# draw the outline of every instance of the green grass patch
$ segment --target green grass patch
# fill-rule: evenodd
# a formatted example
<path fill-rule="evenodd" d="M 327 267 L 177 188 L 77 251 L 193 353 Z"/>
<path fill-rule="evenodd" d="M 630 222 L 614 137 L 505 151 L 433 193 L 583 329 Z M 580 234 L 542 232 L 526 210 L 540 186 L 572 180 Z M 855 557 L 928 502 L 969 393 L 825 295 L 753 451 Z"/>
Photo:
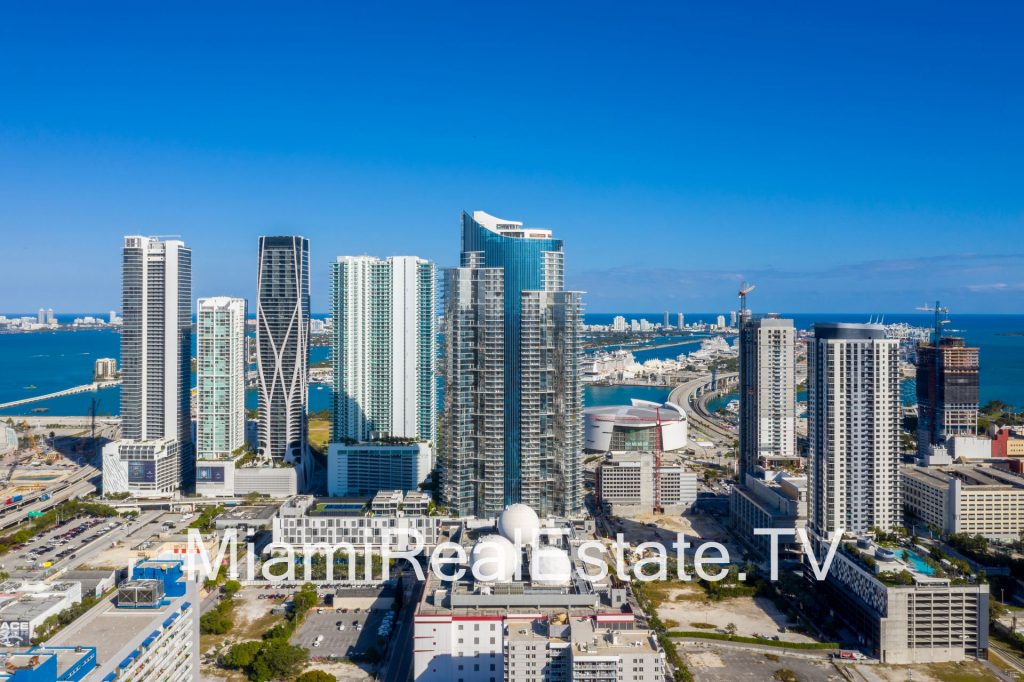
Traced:
<path fill-rule="evenodd" d="M 705 630 L 714 630 L 717 626 L 713 624 L 702 622 L 691 622 L 689 625 L 694 628 Z"/>

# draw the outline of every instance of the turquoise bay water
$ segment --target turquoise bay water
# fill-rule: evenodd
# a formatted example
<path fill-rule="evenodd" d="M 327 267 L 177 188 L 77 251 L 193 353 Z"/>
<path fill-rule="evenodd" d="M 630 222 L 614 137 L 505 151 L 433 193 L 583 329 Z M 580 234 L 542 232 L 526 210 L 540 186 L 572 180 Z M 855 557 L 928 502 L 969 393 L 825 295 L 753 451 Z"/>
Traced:
<path fill-rule="evenodd" d="M 120 335 L 113 330 L 93 330 L 0 334 L 0 403 L 53 392 L 91 382 L 94 361 L 100 357 L 119 357 Z M 1014 332 L 1024 332 L 1024 315 L 957 315 L 949 327 L 961 331 L 969 343 L 981 346 L 981 397 L 983 402 L 998 399 L 1017 406 L 1024 405 L 1024 336 L 1008 335 Z M 664 388 L 617 386 L 588 387 L 585 396 L 586 405 L 622 404 L 633 398 L 662 402 L 670 391 Z M 32 407 L 46 407 L 51 415 L 88 415 L 91 394 L 85 393 L 36 403 L 0 411 L 0 415 L 31 414 Z M 866 316 L 848 315 L 793 315 L 798 328 L 808 328 L 816 321 L 866 321 Z M 635 352 L 638 360 L 673 357 L 696 349 L 697 345 L 684 345 Z M 117 415 L 119 411 L 119 388 L 98 391 L 99 414 Z M 310 389 L 310 409 L 315 412 L 331 407 L 331 389 L 314 385 Z M 886 322 L 902 321 L 927 327 L 928 315 L 886 315 Z M 311 348 L 311 363 L 328 358 L 329 351 L 326 347 Z M 613 315 L 587 314 L 587 323 L 609 324 Z M 642 317 L 659 323 L 661 314 L 625 314 L 626 319 Z M 687 321 L 715 319 L 713 315 L 687 314 Z M 256 407 L 255 391 L 247 393 L 247 406 Z"/>

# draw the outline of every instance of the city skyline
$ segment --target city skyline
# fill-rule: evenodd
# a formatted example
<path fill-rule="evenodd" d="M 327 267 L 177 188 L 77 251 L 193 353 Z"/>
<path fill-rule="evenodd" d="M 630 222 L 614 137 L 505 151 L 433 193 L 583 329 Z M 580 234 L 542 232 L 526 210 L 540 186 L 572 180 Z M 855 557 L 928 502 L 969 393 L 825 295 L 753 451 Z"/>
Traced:
<path fill-rule="evenodd" d="M 528 8 L 410 9 L 409 14 L 321 7 L 317 23 L 253 5 L 245 31 L 234 30 L 235 16 L 205 7 L 200 20 L 156 8 L 113 12 L 110 21 L 73 8 L 56 16 L 25 6 L 8 13 L 0 42 L 6 87 L 0 161 L 8 267 L 0 277 L 0 298 L 8 307 L 36 311 L 41 298 L 66 309 L 103 309 L 117 296 L 117 276 L 105 247 L 124 233 L 179 234 L 196 249 L 195 294 L 254 297 L 249 264 L 258 234 L 302 233 L 312 241 L 311 280 L 323 284 L 333 255 L 415 253 L 444 267 L 455 266 L 454 213 L 473 206 L 555 229 L 568 241 L 566 286 L 588 292 L 589 311 L 725 309 L 742 279 L 760 283 L 764 310 L 893 311 L 939 298 L 961 312 L 1019 311 L 1024 254 L 1001 237 L 1019 232 L 1024 208 L 1018 159 L 1024 143 L 1015 123 L 1024 111 L 1024 94 L 1015 86 L 1021 7 L 971 8 L 953 5 L 886 8 L 880 15 L 852 6 L 782 13 L 750 5 L 742 22 L 717 7 L 653 6 L 630 12 L 599 4 L 582 17 L 563 7 L 537 23 Z M 493 51 L 481 26 L 501 25 L 524 49 Z M 461 95 L 517 104 L 480 116 Z M 328 305 L 325 284 L 313 288 L 314 311 Z M 93 264 L 88 287 L 78 286 L 82 262 Z M 59 39 L 57 48 L 33 38 L 40 31 Z M 35 267 L 44 254 L 54 267 Z"/>

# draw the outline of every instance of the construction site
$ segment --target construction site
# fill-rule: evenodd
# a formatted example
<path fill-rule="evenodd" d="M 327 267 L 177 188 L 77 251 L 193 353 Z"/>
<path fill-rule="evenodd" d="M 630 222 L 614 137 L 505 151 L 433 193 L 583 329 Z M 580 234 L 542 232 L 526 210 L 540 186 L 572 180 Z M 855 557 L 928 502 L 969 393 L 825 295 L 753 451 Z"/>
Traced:
<path fill-rule="evenodd" d="M 98 420 L 92 417 L 11 417 L 0 422 L 4 447 L 0 452 L 0 530 L 5 531 L 37 516 L 65 500 L 95 492 L 99 473 L 99 453 L 103 444 L 118 434 L 117 420 Z"/>

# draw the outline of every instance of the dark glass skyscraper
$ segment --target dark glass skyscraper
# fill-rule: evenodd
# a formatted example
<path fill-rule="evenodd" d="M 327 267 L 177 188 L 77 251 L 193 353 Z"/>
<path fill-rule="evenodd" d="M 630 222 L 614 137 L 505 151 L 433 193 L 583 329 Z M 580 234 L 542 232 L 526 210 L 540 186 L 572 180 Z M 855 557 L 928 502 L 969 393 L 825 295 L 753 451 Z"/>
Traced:
<path fill-rule="evenodd" d="M 579 371 L 582 304 L 580 293 L 564 291 L 564 245 L 547 230 L 524 228 L 521 222 L 505 221 L 479 211 L 462 216 L 462 265 L 445 274 L 445 402 L 442 420 L 441 478 L 443 495 L 452 513 L 494 516 L 509 503 L 524 502 L 540 513 L 574 514 L 581 506 L 582 388 Z"/>
<path fill-rule="evenodd" d="M 256 334 L 259 393 L 259 452 L 265 457 L 296 465 L 303 476 L 304 485 L 309 486 L 311 458 L 305 456 L 307 451 L 308 358 L 309 348 L 310 291 L 309 284 L 309 241 L 301 236 L 265 236 L 259 238 L 259 260 L 257 294 L 257 323 Z"/>

